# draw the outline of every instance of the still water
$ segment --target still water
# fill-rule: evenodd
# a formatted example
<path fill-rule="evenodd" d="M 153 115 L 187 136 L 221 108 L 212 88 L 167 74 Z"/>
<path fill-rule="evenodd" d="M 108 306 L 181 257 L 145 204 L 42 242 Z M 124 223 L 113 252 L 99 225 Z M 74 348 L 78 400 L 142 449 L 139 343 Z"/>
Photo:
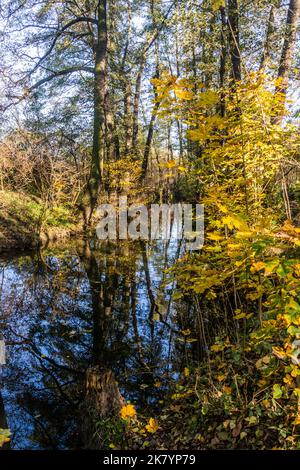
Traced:
<path fill-rule="evenodd" d="M 137 241 L 114 244 L 110 242 L 74 241 L 65 245 L 51 246 L 35 252 L 10 254 L 0 256 L 0 334 L 6 344 L 6 364 L 1 366 L 0 428 L 10 428 L 12 435 L 10 447 L 14 449 L 76 449 L 82 446 L 79 411 L 84 394 L 86 369 L 93 364 L 103 364 L 114 372 L 123 398 L 129 400 L 139 409 L 158 407 L 170 380 L 175 378 L 198 348 L 197 342 L 187 343 L 181 332 L 190 327 L 193 316 L 192 307 L 187 300 L 176 301 L 172 298 L 177 285 L 165 272 L 182 254 L 181 242 L 173 240 L 166 242 L 159 241 L 150 245 Z"/>

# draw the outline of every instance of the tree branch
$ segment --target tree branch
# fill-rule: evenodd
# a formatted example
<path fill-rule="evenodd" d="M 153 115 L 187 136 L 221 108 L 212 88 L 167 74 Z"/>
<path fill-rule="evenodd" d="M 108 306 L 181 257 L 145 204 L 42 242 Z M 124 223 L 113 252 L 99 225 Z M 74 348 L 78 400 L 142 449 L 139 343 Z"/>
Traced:
<path fill-rule="evenodd" d="M 90 73 L 94 73 L 94 68 L 85 66 L 74 66 L 55 72 L 54 72 L 46 77 L 45 77 L 37 82 L 28 89 L 27 88 L 27 93 L 29 93 L 35 90 L 35 89 L 48 82 L 55 78 L 73 73 L 75 72 L 82 71 Z"/>
<path fill-rule="evenodd" d="M 33 74 L 45 59 L 50 55 L 54 48 L 58 40 L 66 30 L 70 28 L 72 26 L 80 22 L 92 23 L 97 25 L 97 20 L 89 17 L 81 16 L 83 17 L 78 17 L 72 20 L 65 25 L 58 31 L 57 32 L 55 37 L 51 45 L 45 54 L 42 56 L 34 67 L 29 74 L 29 76 Z"/>
<path fill-rule="evenodd" d="M 47 76 L 40 80 L 30 87 L 26 89 L 24 94 L 20 97 L 8 95 L 5 97 L 10 98 L 17 98 L 17 101 L 11 103 L 4 107 L 1 107 L 1 111 L 3 112 L 22 101 L 32 92 L 44 84 L 56 78 L 76 72 L 81 71 L 94 74 L 94 68 L 86 66 L 75 66 L 67 68 L 53 73 Z"/>

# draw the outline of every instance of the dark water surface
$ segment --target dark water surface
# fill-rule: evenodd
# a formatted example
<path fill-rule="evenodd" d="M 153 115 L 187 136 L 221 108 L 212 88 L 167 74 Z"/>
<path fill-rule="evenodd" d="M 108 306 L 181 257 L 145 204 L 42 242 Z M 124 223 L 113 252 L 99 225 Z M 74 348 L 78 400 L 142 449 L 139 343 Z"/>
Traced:
<path fill-rule="evenodd" d="M 9 427 L 12 433 L 11 449 L 36 449 L 79 448 L 81 444 L 78 410 L 84 397 L 85 373 L 90 364 L 101 363 L 113 370 L 124 398 L 131 401 L 139 409 L 158 406 L 171 377 L 175 377 L 185 364 L 195 344 L 186 344 L 182 333 L 192 313 L 188 302 L 174 301 L 172 295 L 176 287 L 173 281 L 166 281 L 165 269 L 173 265 L 177 258 L 181 256 L 181 245 L 178 241 L 158 242 L 151 245 L 136 241 L 114 244 L 106 242 L 77 241 L 62 245 L 49 247 L 37 252 L 9 254 L 0 256 L 0 311 L 1 333 L 6 345 L 6 364 L 1 367 L 0 427 Z"/>

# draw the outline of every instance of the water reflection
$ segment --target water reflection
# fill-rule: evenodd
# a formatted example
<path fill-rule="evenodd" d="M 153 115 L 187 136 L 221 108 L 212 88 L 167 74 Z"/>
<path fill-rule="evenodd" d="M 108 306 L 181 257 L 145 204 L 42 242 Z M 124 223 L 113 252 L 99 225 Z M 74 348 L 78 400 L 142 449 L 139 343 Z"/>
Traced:
<path fill-rule="evenodd" d="M 1 368 L 0 427 L 10 427 L 12 434 L 11 447 L 17 449 L 45 449 L 89 447 L 80 415 L 87 393 L 86 373 L 97 370 L 111 380 L 108 390 L 107 404 L 103 405 L 103 395 L 99 406 L 111 406 L 119 390 L 122 396 L 134 402 L 137 407 L 157 406 L 170 376 L 180 369 L 187 358 L 198 346 L 186 344 L 180 332 L 193 311 L 188 303 L 175 305 L 172 296 L 175 283 L 165 283 L 165 269 L 171 266 L 181 254 L 182 248 L 178 241 L 158 242 L 149 246 L 142 242 L 127 242 L 115 244 L 104 242 L 81 241 L 63 246 L 48 248 L 39 252 L 17 255 L 0 259 L 1 332 L 4 336 L 7 349 L 7 364 Z"/>

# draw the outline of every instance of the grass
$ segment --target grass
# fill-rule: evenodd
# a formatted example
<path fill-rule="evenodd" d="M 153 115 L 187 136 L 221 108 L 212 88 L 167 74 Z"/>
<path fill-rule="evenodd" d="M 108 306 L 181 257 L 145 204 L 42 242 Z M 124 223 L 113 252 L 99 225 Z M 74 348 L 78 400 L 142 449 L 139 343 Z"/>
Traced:
<path fill-rule="evenodd" d="M 0 191 L 0 249 L 19 248 L 26 248 L 38 245 L 42 239 L 60 238 L 65 236 L 78 229 L 75 213 L 70 208 L 60 205 L 50 208 L 46 208 L 42 200 L 19 193 L 8 191 Z"/>

